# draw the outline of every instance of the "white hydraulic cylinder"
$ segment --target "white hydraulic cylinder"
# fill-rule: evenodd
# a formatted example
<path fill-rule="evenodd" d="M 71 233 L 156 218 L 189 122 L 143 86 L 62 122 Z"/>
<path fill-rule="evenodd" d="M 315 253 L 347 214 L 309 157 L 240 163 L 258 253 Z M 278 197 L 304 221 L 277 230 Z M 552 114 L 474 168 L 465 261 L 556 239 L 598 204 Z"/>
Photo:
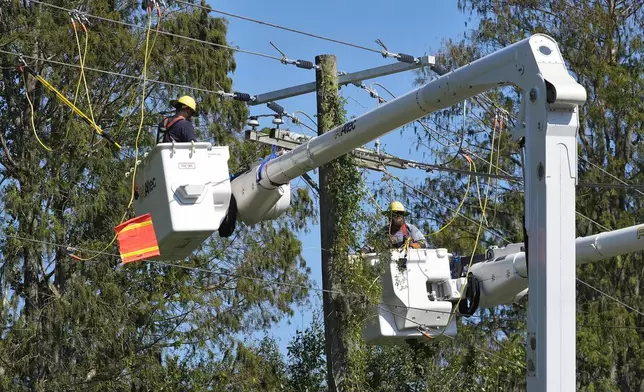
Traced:
<path fill-rule="evenodd" d="M 478 279 L 480 286 L 480 308 L 489 308 L 515 302 L 527 294 L 528 281 L 526 257 L 524 252 L 506 253 L 504 251 L 524 244 L 513 244 L 504 249 L 494 249 L 491 253 L 500 253 L 499 257 L 495 255 L 488 260 L 472 265 L 471 274 Z M 582 265 L 588 263 L 609 259 L 616 256 L 644 250 L 644 223 L 625 228 L 584 237 L 580 237 L 575 240 L 576 250 L 576 265 Z"/>
<path fill-rule="evenodd" d="M 606 259 L 628 253 L 644 250 L 644 224 L 641 224 L 621 229 L 576 239 L 576 264 L 579 265 Z"/>

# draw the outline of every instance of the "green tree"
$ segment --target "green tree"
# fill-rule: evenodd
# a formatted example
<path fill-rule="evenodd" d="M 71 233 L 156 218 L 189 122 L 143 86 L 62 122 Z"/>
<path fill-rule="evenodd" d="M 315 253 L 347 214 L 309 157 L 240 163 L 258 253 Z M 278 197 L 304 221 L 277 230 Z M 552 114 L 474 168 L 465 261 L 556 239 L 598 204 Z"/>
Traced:
<path fill-rule="evenodd" d="M 310 325 L 302 331 L 297 330 L 288 347 L 288 365 L 287 369 L 288 377 L 288 384 L 292 391 L 322 392 L 326 390 L 325 386 L 326 382 L 326 370 L 324 326 L 321 319 L 317 313 Z"/>
<path fill-rule="evenodd" d="M 144 96 L 141 80 L 85 70 L 93 115 L 97 123 L 125 147 L 117 153 L 31 76 L 19 73 L 17 57 L 0 52 L 0 173 L 2 177 L 2 260 L 0 269 L 2 332 L 0 343 L 0 385 L 6 390 L 205 390 L 215 384 L 222 390 L 236 382 L 243 361 L 229 361 L 233 355 L 262 356 L 241 346 L 239 337 L 268 326 L 292 312 L 291 304 L 306 299 L 308 279 L 296 233 L 316 211 L 306 191 L 295 192 L 294 208 L 282 218 L 250 227 L 239 225 L 235 236 L 226 240 L 214 235 L 199 251 L 179 268 L 144 262 L 120 266 L 115 245 L 107 247 L 114 234 L 113 228 L 133 211 L 125 213 L 132 194 L 131 180 L 123 175 L 133 166 L 137 145 L 139 155 L 151 147 L 160 117 L 155 113 L 171 98 L 191 91 L 157 83 L 146 83 Z M 157 17 L 152 12 L 151 30 L 136 29 L 93 19 L 88 26 L 88 47 L 85 66 L 139 77 L 145 73 L 147 78 L 211 89 L 218 85 L 229 92 L 236 67 L 232 50 L 154 33 Z M 32 58 L 79 64 L 79 52 L 84 52 L 84 36 L 81 28 L 78 48 L 68 13 L 41 4 L 15 1 L 3 6 L 0 24 L 0 50 L 24 54 L 30 67 L 53 84 L 89 114 L 90 107 L 77 69 Z M 230 172 L 241 170 L 269 152 L 244 143 L 240 133 L 248 112 L 242 103 L 194 90 L 200 108 L 199 127 L 200 138 L 231 146 Z M 226 45 L 226 22 L 200 9 L 172 7 L 165 11 L 159 29 L 219 44 Z M 149 23 L 148 14 L 132 1 L 93 0 L 86 3 L 89 14 L 145 26 Z M 64 245 L 75 246 L 77 255 L 91 260 L 78 262 L 69 256 Z M 73 9 L 75 2 L 59 0 L 49 4 Z M 289 287 L 264 281 L 290 282 Z M 26 99 L 27 94 L 35 106 L 32 111 Z M 144 70 L 146 46 L 150 55 Z"/>

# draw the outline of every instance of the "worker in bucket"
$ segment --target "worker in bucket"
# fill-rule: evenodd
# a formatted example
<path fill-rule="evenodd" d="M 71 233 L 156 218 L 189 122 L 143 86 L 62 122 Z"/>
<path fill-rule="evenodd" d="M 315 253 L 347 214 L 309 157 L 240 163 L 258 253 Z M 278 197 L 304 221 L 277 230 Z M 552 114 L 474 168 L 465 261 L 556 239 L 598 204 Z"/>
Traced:
<path fill-rule="evenodd" d="M 409 215 L 400 201 L 392 201 L 388 210 L 383 211 L 383 215 L 387 216 L 389 221 L 387 225 L 382 228 L 380 233 L 386 234 L 390 248 L 400 248 L 407 244 L 411 248 L 427 248 L 427 243 L 425 238 L 421 231 L 416 226 L 406 222 L 405 217 Z M 373 246 L 368 245 L 362 248 L 362 252 L 374 252 Z"/>
<path fill-rule="evenodd" d="M 158 127 L 157 139 L 157 143 L 168 143 L 172 142 L 179 143 L 197 141 L 195 133 L 194 127 L 190 120 L 196 113 L 196 102 L 191 96 L 183 96 L 175 100 L 170 101 L 170 104 L 176 109 L 175 116 L 164 118 Z"/>

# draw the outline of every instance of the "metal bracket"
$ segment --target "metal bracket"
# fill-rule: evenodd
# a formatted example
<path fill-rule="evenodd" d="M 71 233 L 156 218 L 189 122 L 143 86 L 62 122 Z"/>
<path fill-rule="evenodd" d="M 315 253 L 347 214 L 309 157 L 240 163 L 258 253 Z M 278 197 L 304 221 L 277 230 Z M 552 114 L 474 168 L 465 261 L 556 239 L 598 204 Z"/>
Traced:
<path fill-rule="evenodd" d="M 400 62 L 377 67 L 356 72 L 343 74 L 338 77 L 338 82 L 339 86 L 348 85 L 383 76 L 420 68 L 426 66 L 431 66 L 435 65 L 435 56 L 424 56 L 419 58 L 417 62 L 411 64 Z M 266 93 L 255 96 L 255 100 L 249 102 L 249 106 L 261 104 L 310 93 L 316 91 L 316 82 L 311 82 Z"/>
<path fill-rule="evenodd" d="M 264 144 L 277 146 L 291 151 L 300 145 L 309 141 L 312 137 L 296 133 L 283 129 L 277 129 L 273 128 L 268 134 L 251 130 L 247 130 L 245 134 L 245 140 L 256 141 Z M 378 153 L 369 149 L 357 148 L 350 153 L 356 158 L 358 166 L 373 170 L 384 172 L 387 166 L 400 169 L 409 169 L 411 166 L 400 159 L 392 155 L 382 153 Z"/>

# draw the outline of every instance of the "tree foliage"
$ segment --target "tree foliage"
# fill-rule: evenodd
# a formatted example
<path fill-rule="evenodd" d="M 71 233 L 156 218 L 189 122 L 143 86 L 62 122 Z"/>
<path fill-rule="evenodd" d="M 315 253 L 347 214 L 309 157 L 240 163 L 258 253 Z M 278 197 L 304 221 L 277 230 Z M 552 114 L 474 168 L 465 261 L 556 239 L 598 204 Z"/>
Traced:
<path fill-rule="evenodd" d="M 230 90 L 236 65 L 231 50 L 155 33 L 157 18 L 153 12 L 152 30 L 137 29 L 94 19 L 88 25 L 88 48 L 84 66 L 134 76 L 129 78 L 85 69 L 93 115 L 99 125 L 125 147 L 121 152 L 115 151 L 36 80 L 18 71 L 18 57 L 0 53 L 0 173 L 2 177 L 2 261 L 0 266 L 2 333 L 0 341 L 0 385 L 7 390 L 214 390 L 233 390 L 256 390 L 257 385 L 243 384 L 240 368 L 262 360 L 262 350 L 247 349 L 240 341 L 245 335 L 269 326 L 292 312 L 290 304 L 306 300 L 307 272 L 296 235 L 316 211 L 306 191 L 295 192 L 294 208 L 277 221 L 246 227 L 238 224 L 237 232 L 230 240 L 214 236 L 186 262 L 176 261 L 182 268 L 148 262 L 120 266 L 115 245 L 107 246 L 114 235 L 114 227 L 133 212 L 126 209 L 132 194 L 131 180 L 123 175 L 133 166 L 137 144 L 139 156 L 153 145 L 160 110 L 167 110 L 166 100 L 187 93 L 194 95 L 199 105 L 198 129 L 201 139 L 231 146 L 230 172 L 241 170 L 267 153 L 266 149 L 244 143 L 240 133 L 248 112 L 242 103 L 213 95 L 154 82 L 147 83 L 144 97 L 141 84 L 146 46 L 150 53 L 145 72 L 147 78 L 210 89 Z M 86 113 L 91 109 L 80 79 L 80 69 L 37 59 L 79 65 L 79 51 L 68 13 L 35 3 L 14 1 L 2 6 L 0 25 L 0 49 L 26 55 L 27 64 L 70 98 Z M 173 6 L 164 11 L 159 29 L 219 44 L 226 45 L 226 22 L 198 8 Z M 134 2 L 115 0 L 94 0 L 87 2 L 87 11 L 93 15 L 147 27 L 149 15 Z M 74 9 L 75 2 L 59 0 L 48 3 Z M 65 247 L 74 246 L 72 253 L 89 261 L 71 259 Z M 78 25 L 81 53 L 84 49 L 84 33 Z M 27 94 L 34 104 L 33 112 L 26 99 Z"/>

